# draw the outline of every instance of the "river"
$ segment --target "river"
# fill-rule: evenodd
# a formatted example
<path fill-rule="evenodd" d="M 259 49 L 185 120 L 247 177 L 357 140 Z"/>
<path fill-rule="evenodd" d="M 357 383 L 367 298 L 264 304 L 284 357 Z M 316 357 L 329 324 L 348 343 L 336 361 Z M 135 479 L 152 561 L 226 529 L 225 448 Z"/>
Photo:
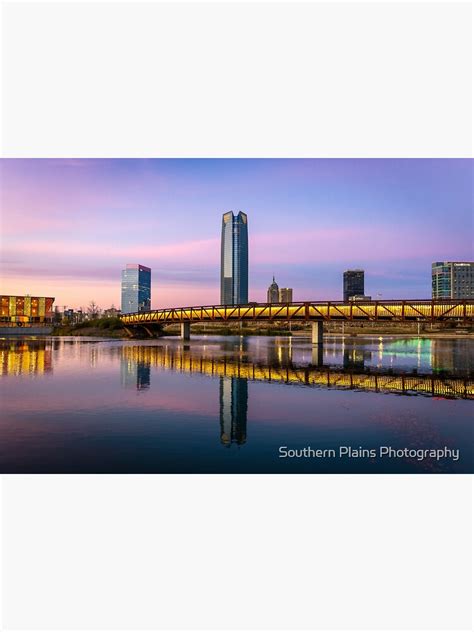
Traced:
<path fill-rule="evenodd" d="M 0 473 L 464 473 L 473 471 L 474 340 L 467 339 L 428 339 L 377 337 L 325 337 L 323 353 L 302 337 L 195 336 L 188 343 L 174 337 L 145 341 L 79 337 L 0 339 L 0 361 L 2 413 L 0 424 Z M 394 451 L 381 455 L 382 448 Z"/>

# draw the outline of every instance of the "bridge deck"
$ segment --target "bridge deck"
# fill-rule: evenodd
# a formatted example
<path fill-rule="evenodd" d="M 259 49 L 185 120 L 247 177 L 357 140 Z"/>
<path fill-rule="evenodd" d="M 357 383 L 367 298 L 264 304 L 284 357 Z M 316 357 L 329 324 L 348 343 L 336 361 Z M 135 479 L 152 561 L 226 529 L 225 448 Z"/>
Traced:
<path fill-rule="evenodd" d="M 389 301 L 320 302 L 306 302 L 283 304 L 254 303 L 240 306 L 213 306 L 181 307 L 146 311 L 122 315 L 121 320 L 126 324 L 133 325 L 149 323 L 218 322 L 252 321 L 316 321 L 320 320 L 359 321 L 400 321 L 419 320 L 432 322 L 437 321 L 456 319 L 466 322 L 474 320 L 474 300 L 395 300 Z"/>

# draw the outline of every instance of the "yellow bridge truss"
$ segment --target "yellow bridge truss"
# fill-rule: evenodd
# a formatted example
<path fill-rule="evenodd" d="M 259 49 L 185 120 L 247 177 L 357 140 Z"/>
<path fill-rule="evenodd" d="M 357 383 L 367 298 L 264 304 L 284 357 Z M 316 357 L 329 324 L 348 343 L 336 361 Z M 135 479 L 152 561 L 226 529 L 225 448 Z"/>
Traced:
<path fill-rule="evenodd" d="M 124 324 L 137 325 L 149 323 L 222 322 L 243 321 L 313 321 L 328 320 L 351 321 L 355 320 L 376 321 L 403 321 L 407 320 L 436 321 L 456 319 L 466 322 L 474 320 L 474 300 L 394 300 L 390 301 L 308 302 L 281 304 L 254 303 L 238 306 L 216 306 L 182 307 L 154 310 L 125 314 L 120 317 Z"/>

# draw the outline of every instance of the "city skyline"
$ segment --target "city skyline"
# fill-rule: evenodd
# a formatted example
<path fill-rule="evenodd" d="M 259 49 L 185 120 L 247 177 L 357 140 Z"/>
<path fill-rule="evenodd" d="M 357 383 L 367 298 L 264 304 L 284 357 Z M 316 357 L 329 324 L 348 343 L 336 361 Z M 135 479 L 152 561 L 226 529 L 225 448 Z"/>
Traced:
<path fill-rule="evenodd" d="M 139 261 L 153 269 L 152 307 L 219 303 L 220 219 L 227 208 L 245 208 L 253 227 L 249 236 L 249 301 L 265 302 L 269 280 L 274 275 L 293 287 L 297 300 L 341 300 L 341 277 L 345 269 L 364 268 L 367 294 L 393 298 L 431 298 L 431 265 L 434 261 L 472 259 L 472 161 L 465 159 L 369 159 L 244 159 L 118 160 L 2 159 L 2 291 L 6 294 L 55 295 L 57 305 L 85 306 L 93 299 L 103 307 L 120 304 L 120 273 L 127 261 Z"/>

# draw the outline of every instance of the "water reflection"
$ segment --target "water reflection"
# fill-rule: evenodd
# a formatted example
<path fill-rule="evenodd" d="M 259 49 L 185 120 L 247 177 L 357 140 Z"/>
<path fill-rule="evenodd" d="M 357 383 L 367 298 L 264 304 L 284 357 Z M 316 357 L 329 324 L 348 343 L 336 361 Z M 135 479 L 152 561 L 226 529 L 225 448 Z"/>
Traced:
<path fill-rule="evenodd" d="M 346 340 L 340 338 L 329 339 L 323 347 L 310 345 L 307 341 L 289 338 L 204 337 L 184 345 L 172 339 L 155 342 L 103 341 L 95 339 L 42 339 L 0 340 L 0 375 L 40 375 L 53 371 L 54 352 L 66 347 L 70 356 L 81 359 L 86 356 L 91 371 L 108 357 L 112 361 L 119 358 L 121 384 L 125 389 L 148 390 L 151 384 L 151 367 L 239 380 L 263 381 L 321 387 L 393 392 L 400 394 L 419 394 L 443 397 L 474 398 L 472 377 L 474 372 L 473 341 L 453 340 L 429 340 L 366 338 Z M 224 436 L 232 437 L 234 433 L 225 431 Z"/>
<path fill-rule="evenodd" d="M 444 341 L 435 339 L 431 341 L 430 349 L 431 355 L 431 364 L 433 371 L 439 372 L 456 373 L 461 366 L 465 372 L 469 374 L 474 374 L 474 354 L 471 346 L 460 344 L 449 345 Z"/>
<path fill-rule="evenodd" d="M 343 368 L 351 370 L 364 370 L 366 362 L 370 363 L 372 359 L 372 351 L 367 350 L 353 346 L 344 345 L 343 352 Z"/>
<path fill-rule="evenodd" d="M 429 396 L 445 397 L 474 398 L 474 381 L 466 377 L 458 377 L 445 372 L 441 376 L 434 373 L 420 374 L 416 366 L 410 371 L 394 368 L 394 355 L 390 355 L 390 363 L 384 362 L 380 371 L 374 370 L 370 364 L 373 357 L 373 351 L 345 346 L 342 351 L 342 365 L 323 365 L 321 359 L 323 352 L 317 345 L 311 349 L 311 363 L 305 364 L 292 359 L 292 345 L 258 346 L 254 355 L 245 344 L 235 343 L 233 348 L 229 345 L 227 354 L 223 354 L 220 345 L 189 345 L 183 346 L 165 342 L 160 345 L 127 345 L 120 348 L 121 363 L 132 377 L 125 385 L 143 388 L 137 376 L 142 373 L 147 387 L 150 382 L 150 366 L 190 373 L 198 373 L 215 377 L 244 380 L 275 382 L 289 385 L 312 386 L 327 388 L 353 389 L 380 392 L 392 392 L 408 395 L 421 394 Z"/>
<path fill-rule="evenodd" d="M 246 442 L 247 424 L 248 396 L 248 380 L 244 378 L 225 378 L 221 377 L 219 387 L 219 395 L 220 429 L 221 429 L 220 438 L 222 444 L 228 447 L 232 444 L 242 445 Z"/>
<path fill-rule="evenodd" d="M 0 375 L 42 375 L 46 373 L 51 373 L 53 369 L 52 360 L 52 350 L 51 341 L 39 340 L 13 340 L 11 341 L 0 341 Z"/>
<path fill-rule="evenodd" d="M 150 388 L 150 362 L 140 361 L 131 359 L 128 357 L 123 357 L 121 360 L 121 381 L 122 387 L 132 389 L 142 390 Z"/>
<path fill-rule="evenodd" d="M 83 338 L 0 340 L 2 415 L 0 422 L 0 472 L 440 472 L 469 472 L 473 467 L 471 401 L 474 397 L 472 370 L 474 340 L 430 340 L 327 337 L 323 349 L 302 338 L 210 337 L 193 338 L 189 343 L 170 338 L 142 342 Z M 341 444 L 370 447 L 382 444 L 413 448 L 462 447 L 461 459 L 457 463 L 408 460 L 371 463 L 364 461 L 279 461 L 279 445 L 337 448 Z"/>

